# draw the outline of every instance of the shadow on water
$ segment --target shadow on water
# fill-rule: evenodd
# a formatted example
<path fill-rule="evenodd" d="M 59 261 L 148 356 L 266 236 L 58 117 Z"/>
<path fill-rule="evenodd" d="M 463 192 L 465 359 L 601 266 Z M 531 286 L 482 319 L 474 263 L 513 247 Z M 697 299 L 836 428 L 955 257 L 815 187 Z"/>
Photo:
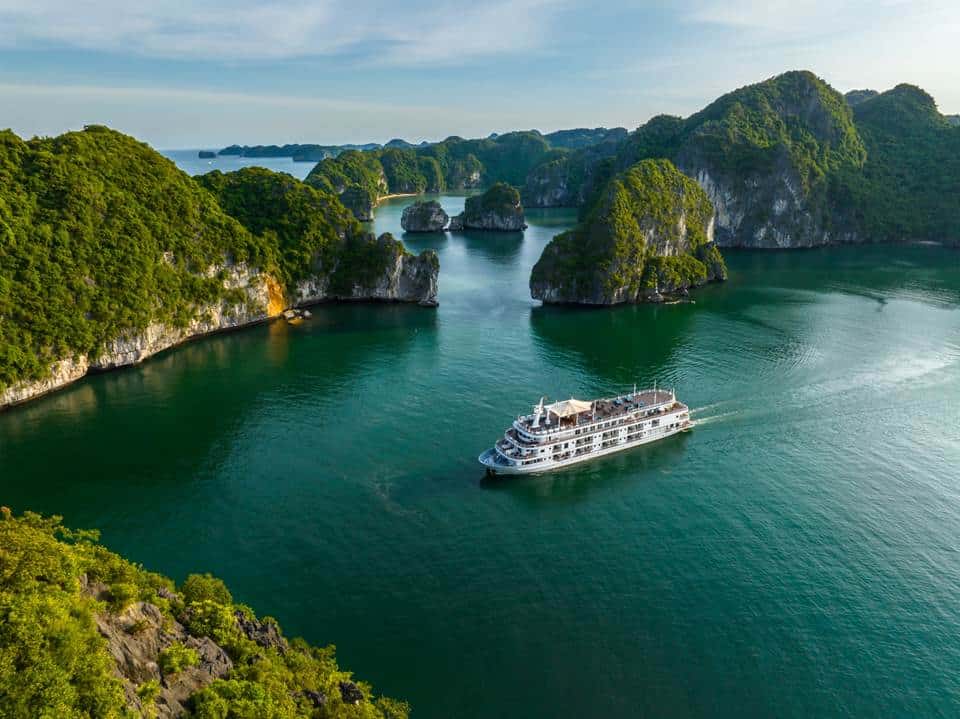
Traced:
<path fill-rule="evenodd" d="M 520 255 L 524 237 L 523 232 L 503 232 L 469 230 L 456 233 L 454 237 L 462 242 L 469 254 L 479 256 L 497 265 L 511 266 L 515 265 Z"/>
<path fill-rule="evenodd" d="M 698 310 L 693 303 L 667 306 L 639 305 L 608 308 L 560 307 L 545 305 L 530 310 L 530 325 L 536 345 L 546 364 L 562 364 L 589 373 L 596 383 L 596 390 L 601 393 L 629 386 L 635 382 L 644 383 L 655 379 L 666 380 L 665 370 L 670 364 L 675 352 L 686 343 Z"/>
<path fill-rule="evenodd" d="M 535 508 L 543 505 L 564 506 L 581 503 L 602 492 L 614 491 L 636 482 L 663 480 L 667 471 L 681 463 L 690 435 L 679 434 L 664 440 L 586 462 L 553 472 L 540 475 L 482 477 L 479 484 L 483 490 L 507 493 L 519 503 Z"/>
<path fill-rule="evenodd" d="M 857 296 L 876 301 L 880 310 L 889 299 L 901 298 L 942 307 L 960 305 L 960 248 L 926 244 L 878 244 L 781 251 L 724 249 L 734 287 L 744 284 L 759 293 L 763 287 L 774 287 L 780 290 L 828 291 Z"/>
<path fill-rule="evenodd" d="M 86 497 L 107 491 L 122 506 L 125 493 L 133 503 L 178 502 L 184 485 L 195 480 L 201 467 L 216 467 L 234 443 L 248 441 L 251 428 L 280 408 L 298 421 L 309 420 L 330 397 L 345 390 L 352 377 L 386 354 L 399 358 L 415 344 L 436 342 L 436 311 L 413 306 L 360 304 L 314 306 L 312 319 L 293 327 L 281 321 L 196 340 L 158 355 L 137 366 L 90 376 L 61 391 L 0 414 L 0 491 L 11 506 L 29 497 L 31 509 L 53 512 L 69 507 L 94 505 Z M 52 435 L 58 437 L 56 452 L 43 445 Z M 71 457 L 69 473 L 64 471 L 64 457 Z M 292 430 L 270 427 L 269 431 L 281 434 Z M 36 500 L 39 495 L 48 499 L 41 507 Z"/>
<path fill-rule="evenodd" d="M 412 252 L 418 254 L 424 250 L 430 249 L 439 250 L 445 247 L 448 243 L 449 237 L 447 232 L 403 232 L 400 237 L 405 246 Z"/>

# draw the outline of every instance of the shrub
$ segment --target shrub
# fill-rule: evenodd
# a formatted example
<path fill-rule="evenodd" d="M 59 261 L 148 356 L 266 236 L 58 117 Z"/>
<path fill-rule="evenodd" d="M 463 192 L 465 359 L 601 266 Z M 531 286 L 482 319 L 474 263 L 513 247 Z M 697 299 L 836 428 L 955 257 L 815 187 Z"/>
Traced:
<path fill-rule="evenodd" d="M 198 602 L 209 601 L 224 605 L 230 605 L 234 602 L 232 596 L 224 582 L 208 573 L 203 574 L 190 574 L 180 588 L 184 602 L 188 605 Z"/>
<path fill-rule="evenodd" d="M 179 642 L 175 642 L 160 652 L 158 663 L 161 670 L 165 675 L 169 675 L 178 673 L 182 670 L 199 664 L 200 658 L 199 653 L 194 649 L 186 646 Z"/>

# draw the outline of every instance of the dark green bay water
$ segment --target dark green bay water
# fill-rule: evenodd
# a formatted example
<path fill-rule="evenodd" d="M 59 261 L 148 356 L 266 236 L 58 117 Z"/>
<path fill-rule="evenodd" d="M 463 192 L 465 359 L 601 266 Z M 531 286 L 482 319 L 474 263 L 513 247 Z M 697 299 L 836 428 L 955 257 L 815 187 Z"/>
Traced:
<path fill-rule="evenodd" d="M 107 545 L 179 580 L 191 571 L 211 571 L 226 579 L 238 599 L 279 618 L 289 634 L 338 645 L 341 662 L 384 692 L 411 700 L 415 717 L 858 716 L 957 716 L 960 704 L 960 253 L 934 246 L 872 247 L 777 253 L 728 253 L 731 281 L 696 292 L 696 305 L 583 310 L 541 308 L 528 298 L 527 274 L 548 238 L 574 219 L 569 212 L 538 212 L 525 236 L 475 234 L 405 238 L 411 249 L 437 248 L 442 262 L 438 310 L 399 306 L 323 306 L 303 326 L 270 325 L 202 340 L 125 371 L 90 378 L 61 393 L 0 416 L 0 498 L 5 505 L 64 514 L 69 525 L 101 527 Z M 550 476 L 487 484 L 475 457 L 541 395 L 587 397 L 654 380 L 674 386 L 701 422 L 693 433 Z M 404 198 L 381 207 L 375 229 L 397 231 Z M 456 212 L 463 198 L 447 197 L 443 204 Z"/>

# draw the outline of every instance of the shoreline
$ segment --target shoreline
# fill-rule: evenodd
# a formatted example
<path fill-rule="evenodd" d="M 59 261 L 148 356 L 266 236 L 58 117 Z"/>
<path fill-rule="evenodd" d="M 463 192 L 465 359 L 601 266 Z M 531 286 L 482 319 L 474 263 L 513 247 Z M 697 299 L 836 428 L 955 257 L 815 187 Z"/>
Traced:
<path fill-rule="evenodd" d="M 286 320 L 283 313 L 291 309 L 304 309 L 321 305 L 352 304 L 389 305 L 406 305 L 426 309 L 434 309 L 439 306 L 438 302 L 428 302 L 376 297 L 328 297 L 310 300 L 295 304 L 276 314 L 263 316 L 239 324 L 221 327 L 188 335 L 170 344 L 144 355 L 133 361 L 102 367 L 89 367 L 76 376 L 58 384 L 54 384 L 24 398 L 0 404 L 0 414 L 19 408 L 67 388 L 89 377 L 119 371 L 138 366 L 164 353 L 174 350 L 192 342 L 217 335 L 243 331 L 257 326 Z M 32 384 L 40 384 L 47 380 L 36 380 Z"/>
<path fill-rule="evenodd" d="M 416 197 L 424 193 L 392 193 L 379 197 L 376 203 L 378 205 L 384 200 L 402 197 Z"/>

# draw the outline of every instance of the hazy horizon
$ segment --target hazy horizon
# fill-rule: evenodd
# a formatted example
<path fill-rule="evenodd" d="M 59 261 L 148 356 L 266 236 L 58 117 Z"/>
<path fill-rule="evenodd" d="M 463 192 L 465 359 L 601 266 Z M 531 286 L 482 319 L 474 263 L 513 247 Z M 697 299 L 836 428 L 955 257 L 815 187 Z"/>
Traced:
<path fill-rule="evenodd" d="M 598 126 L 634 128 L 660 112 L 688 116 L 727 91 L 794 69 L 810 69 L 841 92 L 857 89 L 887 90 L 902 82 L 918 85 L 932 94 L 944 114 L 960 113 L 960 74 L 953 44 L 960 31 L 960 10 L 946 2 L 852 2 L 841 7 L 819 0 L 774 1 L 761 4 L 740 0 L 696 0 L 679 9 L 658 1 L 596 7 L 574 0 L 497 0 L 481 6 L 454 0 L 391 6 L 370 0 L 309 2 L 286 0 L 268 5 L 251 0 L 167 6 L 106 0 L 93 8 L 54 0 L 38 0 L 30 5 L 0 0 L 0 18 L 6 31 L 0 43 L 0 94 L 7 110 L 3 124 L 23 136 L 52 135 L 93 123 L 109 125 L 162 149 L 221 147 L 228 144 L 343 143 L 438 140 L 451 135 L 478 137 L 519 129 L 552 130 Z"/>

